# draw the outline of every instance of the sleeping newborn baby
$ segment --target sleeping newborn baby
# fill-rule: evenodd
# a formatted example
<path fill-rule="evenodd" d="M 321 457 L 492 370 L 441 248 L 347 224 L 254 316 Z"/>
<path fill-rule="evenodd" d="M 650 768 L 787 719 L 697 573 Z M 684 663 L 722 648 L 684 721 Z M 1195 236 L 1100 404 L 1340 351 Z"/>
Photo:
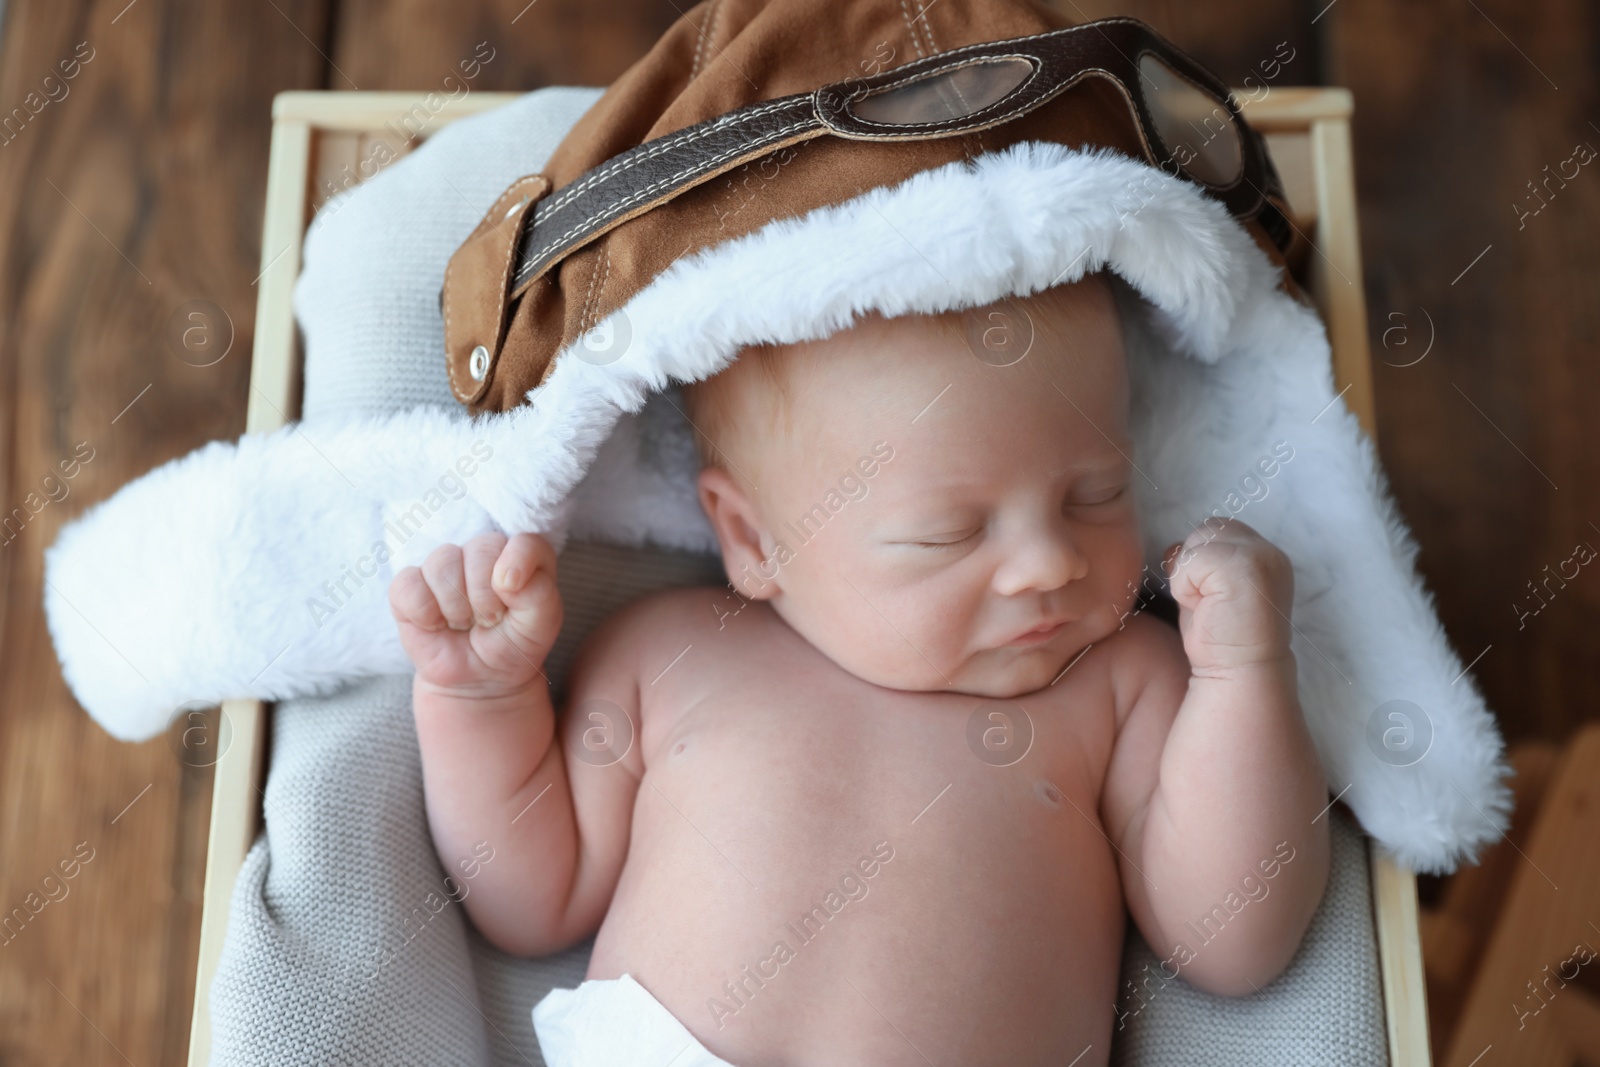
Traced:
<path fill-rule="evenodd" d="M 596 936 L 585 983 L 549 994 L 533 1013 L 550 1064 L 700 1065 L 1104 1065 L 1125 1004 L 1117 980 L 1128 913 L 1162 962 L 1161 973 L 1228 996 L 1262 989 L 1290 960 L 1323 893 L 1328 863 L 1325 781 L 1298 706 L 1290 640 L 1291 568 L 1284 554 L 1239 521 L 1199 528 L 1165 557 L 1178 629 L 1140 609 L 1143 570 L 1122 329 L 1108 281 L 1095 276 L 1002 306 L 934 316 L 867 317 L 820 342 L 748 349 L 726 371 L 684 390 L 704 458 L 698 489 L 735 589 L 674 589 L 637 600 L 591 634 L 570 671 L 567 706 L 556 715 L 541 666 L 563 620 L 552 548 L 541 537 L 484 535 L 396 576 L 390 600 L 415 671 L 414 704 L 431 830 L 447 870 L 488 841 L 495 860 L 479 867 L 463 906 L 488 941 L 515 955 L 544 955 Z M 1022 359 L 978 358 L 989 330 L 1024 327 L 1034 335 Z"/>

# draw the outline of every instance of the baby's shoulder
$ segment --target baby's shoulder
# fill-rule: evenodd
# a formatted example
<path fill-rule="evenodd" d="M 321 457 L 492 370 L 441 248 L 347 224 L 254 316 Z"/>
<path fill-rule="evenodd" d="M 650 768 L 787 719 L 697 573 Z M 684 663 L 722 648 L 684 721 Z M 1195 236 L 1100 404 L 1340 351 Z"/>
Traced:
<path fill-rule="evenodd" d="M 692 649 L 698 649 L 690 663 L 703 667 L 730 659 L 748 663 L 772 631 L 761 616 L 771 611 L 764 603 L 740 599 L 724 587 L 691 586 L 663 589 L 639 596 L 604 618 L 583 640 L 571 665 L 569 692 L 583 694 L 597 692 L 621 703 L 623 694 L 637 702 L 648 687 L 656 696 L 658 705 L 675 686 L 653 686 L 652 681 Z M 698 673 L 684 669 L 674 673 L 674 681 Z"/>
<path fill-rule="evenodd" d="M 666 628 L 700 630 L 707 628 L 714 630 L 729 617 L 750 604 L 725 587 L 705 586 L 684 586 L 660 589 L 636 598 L 617 611 L 608 622 L 615 621 L 619 627 L 654 630 Z"/>
<path fill-rule="evenodd" d="M 1174 656 L 1183 657 L 1182 639 L 1177 629 L 1171 624 L 1149 612 L 1142 612 L 1126 617 L 1121 628 L 1114 635 L 1115 661 L 1134 667 L 1172 660 Z"/>
<path fill-rule="evenodd" d="M 1119 723 L 1133 705 L 1154 686 L 1167 690 L 1175 689 L 1180 693 L 1188 685 L 1189 667 L 1181 636 L 1174 626 L 1150 614 L 1141 613 L 1130 617 L 1107 644 L 1107 668 L 1116 702 Z"/>
<path fill-rule="evenodd" d="M 636 598 L 606 617 L 591 633 L 585 644 L 637 650 L 646 649 L 658 643 L 679 642 L 703 631 L 715 631 L 726 624 L 727 618 L 750 605 L 725 588 L 706 586 L 690 586 L 661 589 Z"/>
<path fill-rule="evenodd" d="M 1140 613 L 1125 618 L 1120 628 L 1101 638 L 1070 659 L 1066 667 L 1042 692 L 1062 693 L 1065 700 L 1080 699 L 1082 686 L 1126 691 L 1155 676 L 1186 670 L 1187 664 L 1180 637 L 1173 626 L 1158 618 Z"/>

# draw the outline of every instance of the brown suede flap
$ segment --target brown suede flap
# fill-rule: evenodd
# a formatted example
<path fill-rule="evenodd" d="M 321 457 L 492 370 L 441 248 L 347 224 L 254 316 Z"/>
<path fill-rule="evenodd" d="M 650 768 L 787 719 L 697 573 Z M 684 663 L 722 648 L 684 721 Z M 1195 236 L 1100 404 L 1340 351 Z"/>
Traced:
<path fill-rule="evenodd" d="M 512 261 L 520 222 L 528 210 L 551 191 L 551 182 L 541 174 L 518 179 L 497 200 L 447 264 L 441 295 L 447 350 L 447 367 L 452 391 L 465 402 L 475 401 L 484 389 L 487 366 L 501 346 Z M 474 374 L 472 352 L 481 345 L 485 351 L 478 361 L 485 373 Z"/>

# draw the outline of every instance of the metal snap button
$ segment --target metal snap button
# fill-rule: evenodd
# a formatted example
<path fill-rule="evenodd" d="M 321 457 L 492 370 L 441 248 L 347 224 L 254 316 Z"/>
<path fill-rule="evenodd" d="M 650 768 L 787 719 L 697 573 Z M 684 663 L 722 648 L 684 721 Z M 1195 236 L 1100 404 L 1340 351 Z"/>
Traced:
<path fill-rule="evenodd" d="M 471 351 L 469 362 L 469 373 L 473 380 L 480 382 L 485 378 L 489 367 L 490 353 L 486 346 L 479 344 Z"/>

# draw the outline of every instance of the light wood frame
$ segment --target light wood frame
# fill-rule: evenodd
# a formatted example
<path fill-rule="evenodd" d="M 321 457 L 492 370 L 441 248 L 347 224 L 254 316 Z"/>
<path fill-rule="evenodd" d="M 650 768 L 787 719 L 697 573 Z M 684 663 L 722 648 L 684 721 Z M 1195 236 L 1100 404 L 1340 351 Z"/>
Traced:
<path fill-rule="evenodd" d="M 300 268 L 301 239 L 321 194 L 315 178 L 330 171 L 338 154 L 358 161 L 360 139 L 384 134 L 423 102 L 421 93 L 282 92 L 275 98 L 247 423 L 248 432 L 272 431 L 296 413 L 301 363 L 292 311 L 292 290 Z M 1369 435 L 1376 431 L 1350 137 L 1351 93 L 1342 88 L 1276 88 L 1245 106 L 1246 119 L 1265 133 L 1294 209 L 1294 224 L 1311 243 L 1309 285 L 1329 330 L 1336 383 Z M 210 1059 L 209 988 L 221 952 L 236 876 L 259 828 L 266 755 L 267 708 L 257 700 L 233 700 L 223 705 L 232 727 L 232 744 L 215 767 L 195 999 L 188 1064 L 204 1067 Z M 1415 877 L 1375 847 L 1370 850 L 1372 893 L 1391 1067 L 1428 1067 L 1430 1062 Z M 516 100 L 518 93 L 474 93 L 432 116 L 433 127 Z M 1235 90 L 1242 102 L 1253 94 Z"/>

